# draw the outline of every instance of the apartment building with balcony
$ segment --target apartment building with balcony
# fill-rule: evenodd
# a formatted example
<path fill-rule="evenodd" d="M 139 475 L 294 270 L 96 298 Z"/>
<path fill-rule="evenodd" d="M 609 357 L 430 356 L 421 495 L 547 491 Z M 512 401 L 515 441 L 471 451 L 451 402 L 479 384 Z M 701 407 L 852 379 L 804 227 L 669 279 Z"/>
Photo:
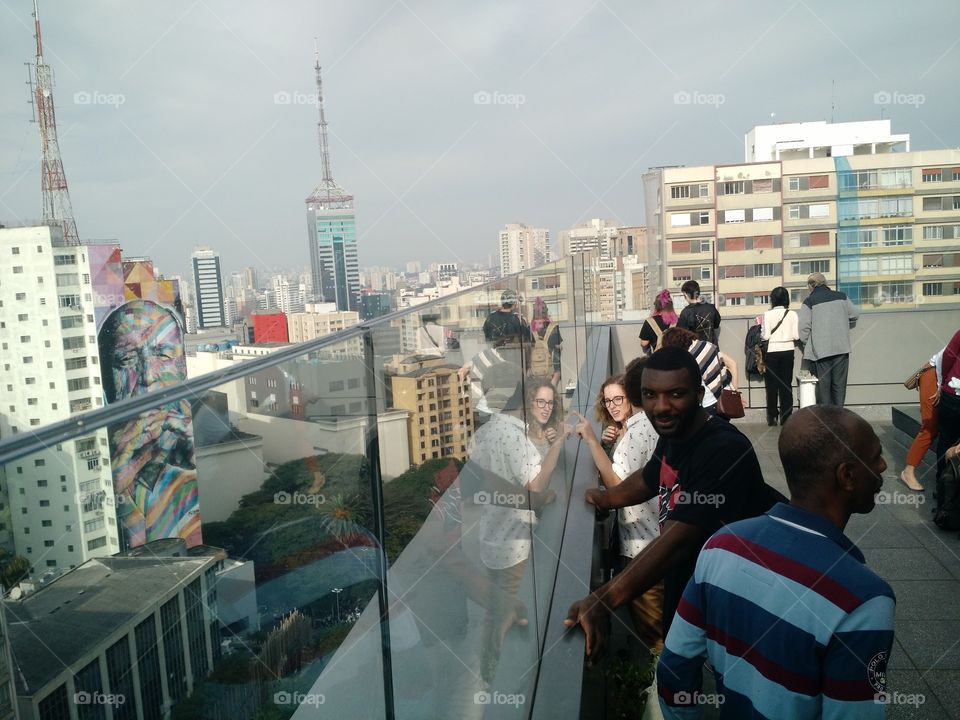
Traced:
<path fill-rule="evenodd" d="M 0 340 L 4 377 L 0 384 L 0 437 L 5 438 L 72 417 L 103 404 L 90 260 L 86 246 L 64 246 L 59 227 L 0 228 L 0 259 L 9 271 L 0 285 Z M 99 428 L 77 439 L 55 444 L 0 469 L 0 543 L 9 551 L 28 559 L 36 576 L 56 575 L 91 559 L 120 550 L 107 432 Z"/>
<path fill-rule="evenodd" d="M 658 169 L 647 173 L 648 193 L 657 203 L 655 213 L 665 261 L 661 274 L 667 287 L 676 291 L 686 280 L 698 280 L 705 295 L 716 303 L 724 316 L 754 316 L 768 305 L 770 289 L 779 285 L 789 288 L 794 303 L 807 295 L 806 278 L 818 271 L 856 303 L 882 309 L 930 303 L 960 303 L 960 150 L 894 151 L 895 143 L 876 143 L 858 154 L 830 155 L 840 147 L 827 145 L 824 152 L 793 153 L 793 159 L 726 165 Z M 879 145 L 886 151 L 872 153 L 865 150 Z M 890 136 L 902 142 L 904 136 Z"/>
<path fill-rule="evenodd" d="M 397 360 L 387 372 L 394 408 L 408 411 L 408 433 L 411 465 L 419 465 L 430 459 L 448 457 L 467 460 L 467 449 L 473 433 L 473 413 L 468 381 L 460 379 L 458 365 L 447 362 L 442 358 L 414 356 Z"/>

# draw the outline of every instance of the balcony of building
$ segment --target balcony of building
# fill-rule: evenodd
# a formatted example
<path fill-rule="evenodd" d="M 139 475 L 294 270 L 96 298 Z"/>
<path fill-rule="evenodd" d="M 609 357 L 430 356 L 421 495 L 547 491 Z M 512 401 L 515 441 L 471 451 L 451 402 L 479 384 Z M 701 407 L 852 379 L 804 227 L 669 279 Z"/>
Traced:
<path fill-rule="evenodd" d="M 210 674 L 192 673 L 174 717 L 212 718 L 226 707 L 237 720 L 259 717 L 476 718 L 611 718 L 632 716 L 645 685 L 637 645 L 627 638 L 628 615 L 615 618 L 611 653 L 589 670 L 583 660 L 583 634 L 563 627 L 568 607 L 610 576 L 603 524 L 582 497 L 598 480 L 590 453 L 575 437 L 563 442 L 543 493 L 489 475 L 489 454 L 512 439 L 475 436 L 474 413 L 509 413 L 514 430 L 534 425 L 536 398 L 552 401 L 561 420 L 578 411 L 591 420 L 601 382 L 639 354 L 640 322 L 598 323 L 588 294 L 591 258 L 579 255 L 313 341 L 281 350 L 0 440 L 0 457 L 10 489 L 35 486 L 42 474 L 30 458 L 49 447 L 106 430 L 116 477 L 126 478 L 125 463 L 140 456 L 156 481 L 199 479 L 199 511 L 203 544 L 222 547 L 231 559 L 251 561 L 255 592 L 217 584 L 221 594 L 257 609 L 250 623 L 218 625 L 219 605 L 211 601 L 203 608 L 212 644 L 223 649 Z M 931 524 L 933 473 L 928 464 L 917 471 L 928 491 L 910 495 L 898 484 L 918 397 L 902 381 L 949 338 L 958 326 L 956 306 L 875 312 L 867 305 L 854 333 L 847 404 L 872 422 L 883 442 L 887 463 L 881 504 L 870 514 L 853 518 L 846 533 L 866 552 L 868 564 L 892 584 L 898 596 L 896 642 L 888 676 L 894 697 L 924 698 L 920 706 L 890 705 L 889 717 L 960 718 L 960 540 Z M 426 313 L 446 319 L 443 361 L 462 368 L 468 382 L 447 381 L 440 390 L 458 402 L 458 412 L 440 410 L 438 445 L 407 430 L 407 413 L 394 410 L 390 368 L 416 352 L 403 338 L 403 322 Z M 518 372 L 476 373 L 489 358 L 480 325 L 508 287 L 522 295 L 525 318 L 537 299 L 561 311 L 551 318 L 563 335 L 558 357 L 538 358 L 508 341 L 497 353 Z M 735 425 L 752 440 L 768 483 L 787 491 L 776 451 L 778 429 L 765 425 L 763 384 L 741 376 L 739 382 L 748 411 Z M 170 434 L 151 435 L 151 418 L 185 402 L 191 406 L 192 422 L 180 437 L 197 443 L 220 430 L 236 440 L 229 454 L 191 453 Z M 508 548 L 492 543 L 490 504 L 520 515 L 524 529 Z M 104 513 L 124 533 L 143 496 L 122 486 Z M 267 373 L 283 382 L 269 389 L 276 412 L 244 402 L 246 380 Z M 750 319 L 724 317 L 720 347 L 740 360 Z M 561 368 L 557 391 L 535 378 L 552 374 L 556 358 Z M 533 291 L 529 279 L 546 273 L 561 281 Z M 140 692 L 133 701 L 140 716 L 150 716 L 149 698 Z M 363 357 L 337 358 L 340 350 L 360 343 Z M 137 649 L 134 625 L 114 628 Z M 29 688 L 37 702 L 59 687 Z M 344 392 L 331 397 L 331 383 L 344 381 Z M 109 695 L 111 679 L 105 675 L 101 692 Z M 518 368 L 537 363 L 527 377 Z M 36 575 L 49 570 L 37 560 Z M 85 478 L 65 478 L 78 487 Z"/>

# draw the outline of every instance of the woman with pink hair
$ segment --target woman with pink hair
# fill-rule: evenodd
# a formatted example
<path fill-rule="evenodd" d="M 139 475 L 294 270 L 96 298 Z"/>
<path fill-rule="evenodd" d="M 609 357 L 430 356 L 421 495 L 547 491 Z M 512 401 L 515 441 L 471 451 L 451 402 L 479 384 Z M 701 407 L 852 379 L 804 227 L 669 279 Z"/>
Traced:
<path fill-rule="evenodd" d="M 678 317 L 674 310 L 672 297 L 669 290 L 664 289 L 656 296 L 652 313 L 645 321 L 639 336 L 642 350 L 646 354 L 650 354 L 661 347 L 661 339 L 665 331 L 677 324 Z"/>

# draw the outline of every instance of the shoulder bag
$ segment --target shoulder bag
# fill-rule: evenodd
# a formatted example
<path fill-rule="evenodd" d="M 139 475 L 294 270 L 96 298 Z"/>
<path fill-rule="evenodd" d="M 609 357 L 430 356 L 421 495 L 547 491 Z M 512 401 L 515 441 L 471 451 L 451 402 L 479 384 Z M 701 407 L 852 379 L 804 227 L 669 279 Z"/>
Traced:
<path fill-rule="evenodd" d="M 761 374 L 765 374 L 766 370 L 766 365 L 765 358 L 768 351 L 769 340 L 762 340 L 755 346 L 755 351 L 758 356 L 756 362 L 758 370 Z M 783 323 L 789 310 L 785 309 L 780 321 L 777 324 L 770 332 L 770 339 Z"/>

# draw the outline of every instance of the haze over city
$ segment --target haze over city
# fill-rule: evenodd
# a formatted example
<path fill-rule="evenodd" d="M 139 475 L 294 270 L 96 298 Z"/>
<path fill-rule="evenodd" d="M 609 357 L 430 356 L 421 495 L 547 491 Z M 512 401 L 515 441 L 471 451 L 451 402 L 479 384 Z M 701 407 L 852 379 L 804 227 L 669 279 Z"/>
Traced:
<path fill-rule="evenodd" d="M 303 202 L 321 177 L 313 69 L 315 37 L 323 69 L 334 178 L 355 196 L 360 264 L 402 266 L 407 260 L 496 263 L 496 233 L 507 222 L 523 222 L 557 231 L 599 216 L 626 225 L 643 223 L 641 175 L 649 166 L 738 162 L 743 159 L 743 133 L 754 125 L 780 121 L 892 119 L 894 131 L 911 133 L 913 149 L 955 147 L 958 100 L 950 85 L 960 51 L 954 30 L 960 7 L 935 3 L 871 3 L 869 24 L 861 7 L 813 2 L 731 8 L 696 1 L 681 14 L 669 3 L 594 2 L 439 6 L 398 1 L 357 4 L 341 2 L 248 6 L 204 1 L 133 8 L 97 2 L 40 6 L 47 62 L 53 67 L 61 149 L 81 238 L 118 240 L 129 254 L 151 255 L 163 272 L 183 272 L 195 245 L 208 245 L 222 253 L 228 270 L 251 264 L 264 271 L 309 264 Z M 35 55 L 30 2 L 4 3 L 0 75 L 8 100 L 0 114 L 0 222 L 24 222 L 40 218 L 39 139 L 31 114 L 24 64 Z M 937 18 L 921 32 L 903 32 L 924 16 Z"/>

